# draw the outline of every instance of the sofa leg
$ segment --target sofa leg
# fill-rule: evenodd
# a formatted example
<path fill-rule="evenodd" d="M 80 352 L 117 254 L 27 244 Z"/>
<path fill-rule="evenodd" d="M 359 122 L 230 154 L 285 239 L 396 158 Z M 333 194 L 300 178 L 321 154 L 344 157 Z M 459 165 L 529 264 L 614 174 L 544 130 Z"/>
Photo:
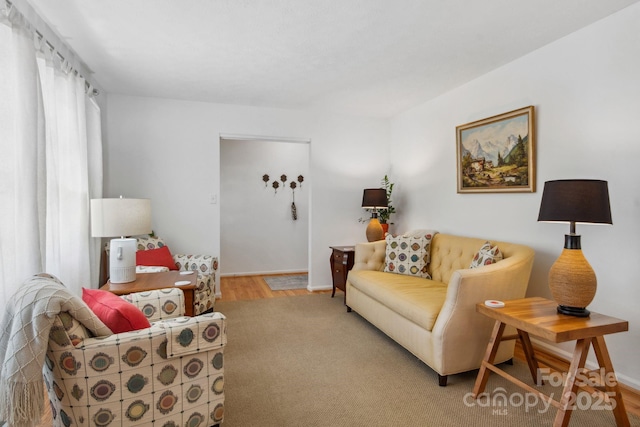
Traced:
<path fill-rule="evenodd" d="M 351 307 L 347 306 L 346 305 L 347 311 L 348 312 L 352 312 L 352 311 Z"/>
<path fill-rule="evenodd" d="M 440 388 L 441 387 L 445 387 L 447 384 L 448 376 L 446 375 L 443 376 L 443 375 L 438 374 L 438 379 Z"/>

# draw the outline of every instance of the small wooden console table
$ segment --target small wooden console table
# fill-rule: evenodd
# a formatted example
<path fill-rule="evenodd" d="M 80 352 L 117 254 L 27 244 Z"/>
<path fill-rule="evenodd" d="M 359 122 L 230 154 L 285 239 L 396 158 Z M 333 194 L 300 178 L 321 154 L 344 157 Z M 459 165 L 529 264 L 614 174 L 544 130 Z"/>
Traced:
<path fill-rule="evenodd" d="M 576 380 L 586 376 L 578 374 L 583 372 L 589 348 L 593 346 L 603 377 L 606 392 L 605 401 L 611 401 L 617 426 L 630 426 L 629 420 L 603 335 L 628 331 L 628 322 L 623 320 L 591 312 L 590 317 L 582 318 L 560 314 L 556 312 L 557 303 L 543 298 L 526 298 L 504 302 L 506 307 L 498 308 L 487 307 L 484 303 L 477 304 L 476 308 L 478 312 L 496 320 L 492 335 L 476 380 L 472 397 L 477 398 L 485 389 L 490 372 L 495 372 L 513 383 L 538 396 L 558 409 L 554 422 L 554 427 L 567 426 L 576 401 L 575 397 L 579 385 Z M 556 343 L 576 340 L 576 344 L 560 401 L 555 400 L 500 369 L 493 364 L 500 342 L 513 339 L 520 339 L 534 383 L 538 384 L 538 365 L 530 339 L 528 334 Z M 511 326 L 517 329 L 517 335 L 502 336 L 506 326 Z M 597 389 L 588 389 L 597 393 Z"/>
<path fill-rule="evenodd" d="M 333 288 L 331 297 L 333 298 L 337 288 L 345 292 L 344 299 L 346 303 L 346 284 L 348 272 L 353 268 L 354 262 L 355 246 L 329 246 L 332 250 L 330 258 L 330 262 L 332 273 Z"/>
<path fill-rule="evenodd" d="M 136 292 L 148 291 L 166 288 L 177 287 L 183 290 L 185 303 L 185 315 L 193 317 L 193 308 L 194 295 L 197 284 L 197 271 L 187 275 L 181 275 L 179 271 L 167 271 L 169 272 L 149 273 L 140 273 L 136 275 L 136 280 L 132 282 L 115 284 L 109 281 L 99 289 L 112 292 L 117 295 L 125 295 Z M 181 281 L 190 281 L 188 285 L 175 286 L 175 283 Z"/>

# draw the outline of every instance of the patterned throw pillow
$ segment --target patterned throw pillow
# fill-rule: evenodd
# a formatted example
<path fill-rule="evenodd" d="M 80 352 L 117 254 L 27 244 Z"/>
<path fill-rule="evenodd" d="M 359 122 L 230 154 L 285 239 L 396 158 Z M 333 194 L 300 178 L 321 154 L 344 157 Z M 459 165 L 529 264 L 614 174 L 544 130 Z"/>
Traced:
<path fill-rule="evenodd" d="M 387 272 L 425 278 L 431 278 L 427 271 L 427 268 L 430 261 L 430 244 L 434 233 L 429 233 L 421 236 L 392 235 L 388 234 L 386 238 L 386 249 L 385 266 L 384 271 Z"/>
<path fill-rule="evenodd" d="M 488 240 L 475 255 L 469 267 L 470 268 L 475 268 L 495 263 L 503 259 L 503 255 L 498 246 L 491 246 L 491 244 Z"/>

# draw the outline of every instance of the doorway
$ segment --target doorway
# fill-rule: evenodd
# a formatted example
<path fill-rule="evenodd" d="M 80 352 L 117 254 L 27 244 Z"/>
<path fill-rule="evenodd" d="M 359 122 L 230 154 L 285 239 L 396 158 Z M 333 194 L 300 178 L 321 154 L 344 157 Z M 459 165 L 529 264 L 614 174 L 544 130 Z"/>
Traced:
<path fill-rule="evenodd" d="M 220 136 L 220 276 L 236 276 L 309 272 L 309 232 L 310 228 L 309 213 L 310 208 L 309 157 L 310 141 L 300 140 L 230 136 Z"/>

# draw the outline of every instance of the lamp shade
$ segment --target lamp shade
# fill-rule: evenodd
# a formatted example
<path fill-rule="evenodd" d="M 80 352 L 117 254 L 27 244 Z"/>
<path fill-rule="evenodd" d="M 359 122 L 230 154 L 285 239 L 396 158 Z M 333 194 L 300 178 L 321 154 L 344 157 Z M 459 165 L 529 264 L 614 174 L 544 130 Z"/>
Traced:
<path fill-rule="evenodd" d="M 590 223 L 597 223 L 612 224 L 607 181 L 578 179 L 580 180 L 558 180 L 545 182 L 539 213 L 538 221 L 557 222 Z"/>
<path fill-rule="evenodd" d="M 152 229 L 151 222 L 151 204 L 150 199 L 106 198 L 108 199 L 91 199 L 91 232 L 93 237 L 101 237 L 132 236 L 151 233 Z"/>
<path fill-rule="evenodd" d="M 386 191 L 384 188 L 376 188 L 374 189 L 365 189 L 363 195 L 362 207 L 368 209 L 385 209 L 388 207 Z"/>

